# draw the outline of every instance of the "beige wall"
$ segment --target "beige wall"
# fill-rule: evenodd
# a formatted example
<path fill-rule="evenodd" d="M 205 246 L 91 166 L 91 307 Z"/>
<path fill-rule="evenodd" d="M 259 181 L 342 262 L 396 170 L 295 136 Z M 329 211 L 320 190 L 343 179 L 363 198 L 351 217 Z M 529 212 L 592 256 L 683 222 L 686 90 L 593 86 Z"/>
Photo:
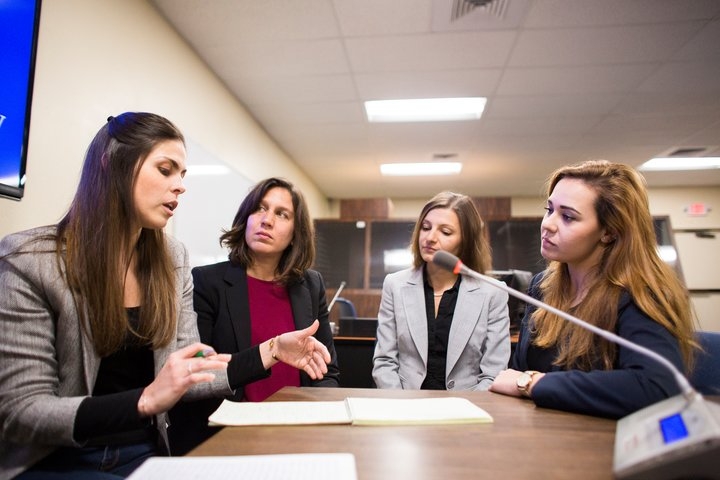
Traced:
<path fill-rule="evenodd" d="M 675 240 L 685 280 L 691 290 L 691 297 L 698 321 L 698 327 L 703 330 L 720 331 L 720 292 L 710 290 L 720 289 L 720 223 L 720 187 L 692 188 L 650 188 L 649 193 L 651 213 L 658 216 L 669 215 L 671 225 L 675 233 Z M 544 198 L 532 197 L 518 197 L 511 200 L 512 217 L 538 217 L 544 214 Z M 392 217 L 400 219 L 416 218 L 427 199 L 403 199 L 393 201 Z M 707 204 L 711 208 L 706 216 L 692 216 L 687 213 L 687 206 L 697 202 Z M 708 246 L 708 240 L 696 239 L 693 230 L 711 230 L 719 239 Z M 339 212 L 337 207 L 332 211 Z"/>
<path fill-rule="evenodd" d="M 314 215 L 325 216 L 328 210 L 327 200 L 312 182 L 272 141 L 152 6 L 144 0 L 43 0 L 31 122 L 26 191 L 22 202 L 0 199 L 0 236 L 37 225 L 54 223 L 65 213 L 75 191 L 85 149 L 94 135 L 109 115 L 129 111 L 150 111 L 165 116 L 178 125 L 187 137 L 252 181 L 276 175 L 288 178 L 304 191 Z"/>
<path fill-rule="evenodd" d="M 676 187 L 672 188 L 650 188 L 648 194 L 650 201 L 650 207 L 652 215 L 670 215 L 673 229 L 697 229 L 720 228 L 720 187 L 703 187 L 689 188 Z M 511 213 L 513 217 L 539 217 L 544 215 L 545 199 L 541 197 L 512 197 L 511 202 Z M 391 214 L 392 218 L 415 218 L 428 199 L 424 198 L 414 199 L 392 199 L 393 208 Z M 705 203 L 711 207 L 708 216 L 694 217 L 688 215 L 685 210 L 688 205 L 699 202 Z M 339 217 L 339 203 L 335 200 L 331 209 L 332 217 Z"/>

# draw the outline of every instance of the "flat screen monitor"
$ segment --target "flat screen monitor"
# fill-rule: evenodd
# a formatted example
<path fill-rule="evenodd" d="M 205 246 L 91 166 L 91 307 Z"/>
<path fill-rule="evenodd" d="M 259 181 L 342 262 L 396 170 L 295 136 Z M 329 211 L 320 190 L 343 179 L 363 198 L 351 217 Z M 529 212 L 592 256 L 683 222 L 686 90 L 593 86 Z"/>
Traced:
<path fill-rule="evenodd" d="M 17 200 L 23 198 L 25 182 L 31 106 L 40 12 L 41 0 L 0 0 L 0 196 Z"/>

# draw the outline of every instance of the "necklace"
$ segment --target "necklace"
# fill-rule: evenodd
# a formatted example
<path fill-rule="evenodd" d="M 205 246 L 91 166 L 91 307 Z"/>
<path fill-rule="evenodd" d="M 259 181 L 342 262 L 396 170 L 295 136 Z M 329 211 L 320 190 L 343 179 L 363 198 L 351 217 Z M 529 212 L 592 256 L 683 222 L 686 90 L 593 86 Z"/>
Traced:
<path fill-rule="evenodd" d="M 433 293 L 433 296 L 436 297 L 442 297 L 444 293 L 444 292 L 440 293 Z"/>

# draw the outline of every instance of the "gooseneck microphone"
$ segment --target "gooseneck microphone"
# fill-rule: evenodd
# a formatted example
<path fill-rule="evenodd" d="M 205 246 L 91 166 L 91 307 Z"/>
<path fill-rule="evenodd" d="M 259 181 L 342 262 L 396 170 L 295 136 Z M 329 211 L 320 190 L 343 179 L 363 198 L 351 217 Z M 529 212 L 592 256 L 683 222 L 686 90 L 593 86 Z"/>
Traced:
<path fill-rule="evenodd" d="M 674 480 L 680 478 L 718 478 L 717 459 L 720 453 L 720 405 L 706 401 L 700 393 L 694 390 L 685 376 L 669 361 L 655 352 L 625 339 L 613 333 L 597 327 L 521 292 L 508 287 L 505 283 L 467 268 L 456 256 L 444 251 L 434 253 L 432 263 L 453 273 L 466 275 L 490 284 L 528 303 L 551 312 L 610 341 L 630 349 L 655 360 L 672 372 L 683 394 L 671 397 L 639 410 L 619 420 L 616 427 L 613 467 L 614 476 L 618 480 Z"/>
<path fill-rule="evenodd" d="M 445 251 L 436 251 L 431 262 L 441 267 L 456 274 L 463 274 L 491 284 L 524 301 L 555 314 L 600 336 L 607 340 L 650 357 L 663 365 L 673 373 L 674 377 L 684 396 L 689 400 L 698 394 L 692 387 L 687 379 L 672 363 L 662 356 L 647 348 L 629 341 L 613 333 L 598 327 L 512 288 L 504 283 L 493 278 L 474 271 L 465 266 L 459 258 Z"/>
<path fill-rule="evenodd" d="M 346 285 L 346 281 L 341 281 L 337 291 L 336 292 L 328 306 L 328 312 L 330 312 L 341 292 Z"/>

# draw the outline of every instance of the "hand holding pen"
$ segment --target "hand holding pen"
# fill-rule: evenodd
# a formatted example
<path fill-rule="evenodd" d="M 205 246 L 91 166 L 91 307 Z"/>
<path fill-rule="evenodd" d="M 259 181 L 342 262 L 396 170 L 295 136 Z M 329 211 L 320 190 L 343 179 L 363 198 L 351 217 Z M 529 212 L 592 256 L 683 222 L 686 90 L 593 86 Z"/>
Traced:
<path fill-rule="evenodd" d="M 217 354 L 212 347 L 198 342 L 178 350 L 170 355 L 153 382 L 145 388 L 138 402 L 138 411 L 142 417 L 151 416 L 169 410 L 193 386 L 200 383 L 213 381 L 215 377 L 213 370 L 226 369 L 231 357 L 229 354 Z"/>

